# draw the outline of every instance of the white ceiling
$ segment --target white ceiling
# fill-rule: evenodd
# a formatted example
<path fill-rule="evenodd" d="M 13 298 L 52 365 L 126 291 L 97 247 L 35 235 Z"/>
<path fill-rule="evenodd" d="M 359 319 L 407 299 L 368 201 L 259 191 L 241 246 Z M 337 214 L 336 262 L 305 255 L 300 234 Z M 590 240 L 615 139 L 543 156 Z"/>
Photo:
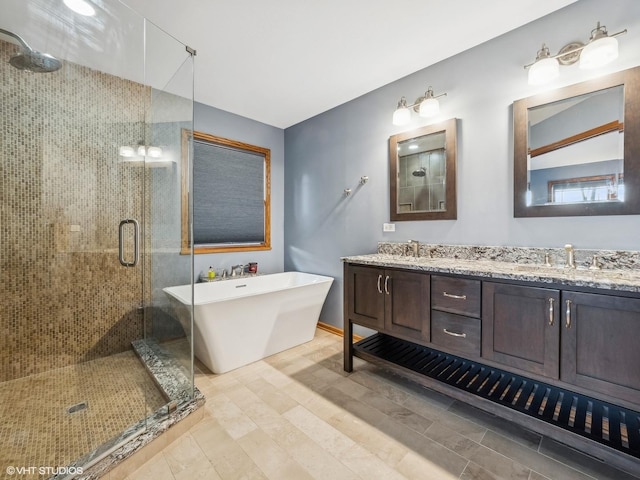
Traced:
<path fill-rule="evenodd" d="M 509 31 L 572 3 L 577 0 L 218 0 L 120 0 L 182 42 L 197 50 L 195 61 L 195 100 L 275 127 L 286 128 Z M 141 81 L 141 47 L 136 22 L 122 10 L 127 8 L 112 0 L 89 0 L 101 7 L 102 18 L 80 17 L 62 6 L 60 0 L 0 0 L 0 26 L 21 33 L 34 48 L 109 73 Z M 165 41 L 153 42 L 155 56 L 170 65 L 180 65 L 170 60 L 183 57 L 186 52 Z M 167 78 L 155 73 L 153 79 L 163 85 Z M 151 66 L 161 66 L 163 62 L 151 62 Z"/>
<path fill-rule="evenodd" d="M 302 0 L 121 0 L 181 41 L 196 49 L 195 96 L 197 101 L 281 128 L 285 128 L 339 105 L 570 4 L 577 0 Z"/>

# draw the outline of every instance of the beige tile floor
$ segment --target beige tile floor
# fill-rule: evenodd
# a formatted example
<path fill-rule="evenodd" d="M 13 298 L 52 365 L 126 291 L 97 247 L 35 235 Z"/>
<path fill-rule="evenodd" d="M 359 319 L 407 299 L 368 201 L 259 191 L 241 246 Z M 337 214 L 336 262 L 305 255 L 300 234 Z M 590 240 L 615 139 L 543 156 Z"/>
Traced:
<path fill-rule="evenodd" d="M 153 457 L 127 478 L 131 480 L 244 479 L 302 480 L 306 479 L 335 480 L 349 479 L 384 480 L 406 479 L 463 480 L 518 479 L 526 480 L 605 479 L 625 480 L 635 478 L 562 445 L 417 385 L 356 358 L 354 373 L 347 375 L 342 371 L 342 338 L 319 330 L 311 342 L 223 375 L 210 374 L 201 364 L 195 382 L 207 398 L 203 419 Z"/>

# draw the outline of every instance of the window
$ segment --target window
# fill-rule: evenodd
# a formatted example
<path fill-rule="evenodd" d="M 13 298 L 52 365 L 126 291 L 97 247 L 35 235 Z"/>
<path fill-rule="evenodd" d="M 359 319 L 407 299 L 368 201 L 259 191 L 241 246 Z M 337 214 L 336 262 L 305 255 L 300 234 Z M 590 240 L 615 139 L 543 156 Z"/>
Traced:
<path fill-rule="evenodd" d="M 189 138 L 193 134 L 193 178 L 192 185 L 194 254 L 240 251 L 270 250 L 270 153 L 269 149 L 203 133 L 183 130 L 182 192 L 182 253 L 189 253 L 191 244 L 189 235 L 188 214 L 189 186 L 188 182 Z"/>
<path fill-rule="evenodd" d="M 593 202 L 614 201 L 624 201 L 624 187 L 622 175 L 612 174 L 604 175 L 548 181 L 548 190 L 549 202 L 558 203 Z"/>

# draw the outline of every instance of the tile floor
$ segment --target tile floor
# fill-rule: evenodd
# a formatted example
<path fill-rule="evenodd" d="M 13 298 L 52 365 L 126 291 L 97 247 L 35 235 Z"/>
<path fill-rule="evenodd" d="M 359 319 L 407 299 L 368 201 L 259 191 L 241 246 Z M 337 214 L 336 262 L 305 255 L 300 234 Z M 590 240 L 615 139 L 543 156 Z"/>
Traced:
<path fill-rule="evenodd" d="M 98 447 L 165 404 L 164 398 L 138 358 L 132 350 L 91 361 L 1 383 L 0 390 L 0 480 L 15 478 L 5 471 L 5 466 L 48 466 L 67 465 Z M 87 408 L 69 414 L 66 408 L 86 401 Z"/>
<path fill-rule="evenodd" d="M 463 480 L 518 479 L 526 480 L 603 479 L 630 480 L 635 478 L 558 443 L 422 387 L 358 359 L 353 373 L 348 375 L 342 371 L 342 338 L 318 329 L 315 339 L 311 342 L 223 375 L 210 374 L 200 363 L 196 383 L 207 399 L 203 419 L 127 477 L 131 480 L 217 479 L 330 480 L 354 479 L 381 480 L 410 479 Z"/>

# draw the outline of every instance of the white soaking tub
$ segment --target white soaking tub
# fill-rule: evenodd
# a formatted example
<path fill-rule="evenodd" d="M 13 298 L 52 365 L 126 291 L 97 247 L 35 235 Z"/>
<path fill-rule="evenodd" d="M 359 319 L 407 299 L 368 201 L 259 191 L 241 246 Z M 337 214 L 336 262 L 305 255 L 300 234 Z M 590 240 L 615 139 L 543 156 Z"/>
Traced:
<path fill-rule="evenodd" d="M 313 339 L 320 312 L 333 280 L 329 277 L 299 272 L 280 273 L 194 284 L 194 353 L 213 373 L 223 373 L 309 341 Z M 172 298 L 185 306 L 191 305 L 191 285 L 182 285 L 162 289 Z"/>

